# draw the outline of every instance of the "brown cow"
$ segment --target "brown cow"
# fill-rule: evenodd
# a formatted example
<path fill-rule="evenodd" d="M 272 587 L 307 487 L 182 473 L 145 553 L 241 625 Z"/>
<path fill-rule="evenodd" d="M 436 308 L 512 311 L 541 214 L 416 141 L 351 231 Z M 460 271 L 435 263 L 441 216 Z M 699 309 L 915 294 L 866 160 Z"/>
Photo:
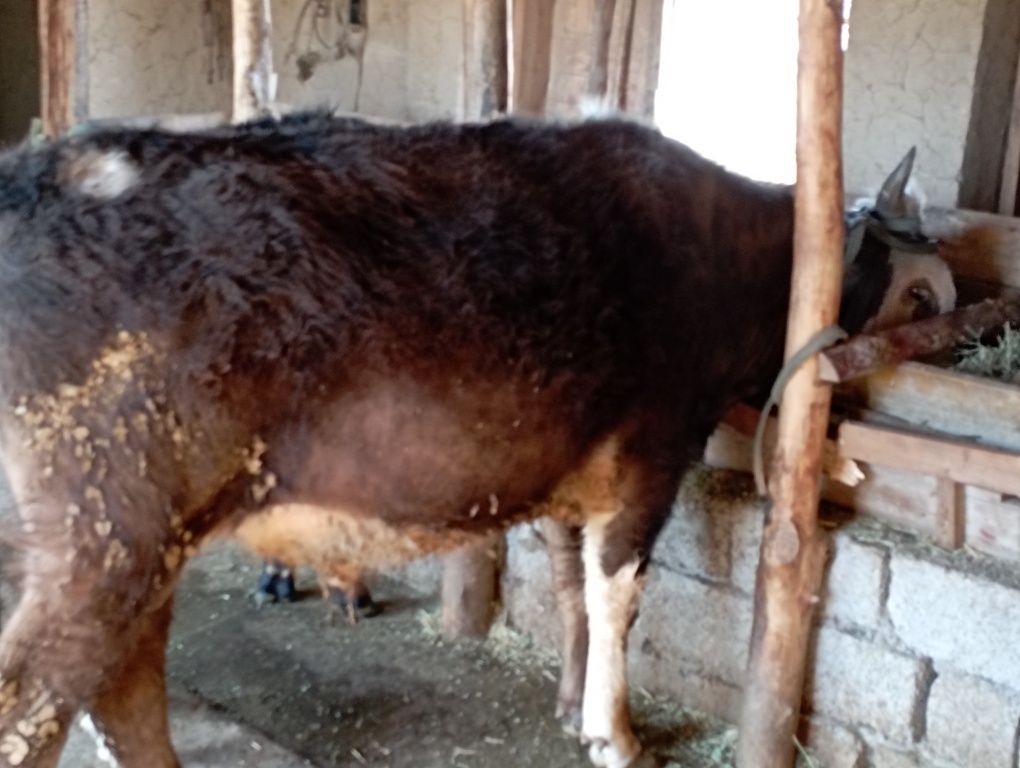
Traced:
<path fill-rule="evenodd" d="M 789 292 L 792 215 L 791 190 L 735 177 L 647 127 L 613 121 L 561 126 L 499 122 L 483 125 L 382 128 L 312 116 L 186 136 L 147 131 L 102 131 L 0 158 L 0 438 L 21 521 L 9 537 L 19 549 L 22 599 L 0 637 L 0 758 L 12 766 L 54 766 L 73 714 L 87 709 L 124 767 L 177 766 L 168 736 L 163 666 L 173 590 L 184 563 L 210 535 L 233 535 L 265 557 L 310 564 L 324 573 L 339 563 L 378 568 L 463 544 L 474 536 L 542 515 L 583 529 L 584 592 L 564 592 L 574 617 L 587 613 L 586 664 L 573 696 L 594 763 L 619 768 L 635 761 L 641 749 L 630 728 L 625 671 L 626 638 L 652 545 L 673 503 L 681 474 L 729 403 L 768 382 L 780 360 Z M 890 277 L 887 247 L 874 269 L 876 281 Z"/>

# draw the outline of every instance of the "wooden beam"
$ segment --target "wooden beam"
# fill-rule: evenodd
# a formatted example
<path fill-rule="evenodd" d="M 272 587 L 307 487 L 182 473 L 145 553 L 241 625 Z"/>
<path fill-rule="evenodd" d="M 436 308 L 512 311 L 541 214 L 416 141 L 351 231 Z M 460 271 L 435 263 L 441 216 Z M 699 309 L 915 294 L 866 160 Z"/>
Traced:
<path fill-rule="evenodd" d="M 1020 452 L 1020 387 L 995 380 L 917 363 L 904 363 L 850 383 L 841 388 L 849 398 L 874 411 L 895 415 L 911 425 L 963 437 L 979 438 L 985 444 Z"/>
<path fill-rule="evenodd" d="M 846 458 L 948 479 L 956 483 L 975 486 L 1020 497 L 1020 454 L 989 447 L 980 446 L 969 440 L 961 440 L 847 421 L 840 426 L 838 441 L 840 455 Z"/>
<path fill-rule="evenodd" d="M 607 95 L 608 90 L 610 45 L 616 5 L 616 0 L 595 0 L 595 14 L 591 42 L 591 53 L 587 94 L 592 97 L 603 98 Z"/>
<path fill-rule="evenodd" d="M 277 76 L 273 68 L 272 42 L 272 27 L 270 0 L 232 0 L 233 84 L 232 122 L 243 122 L 269 113 L 276 94 Z"/>
<path fill-rule="evenodd" d="M 451 638 L 484 636 L 488 632 L 498 599 L 499 572 L 503 549 L 502 534 L 493 534 L 444 557 L 443 565 L 442 598 L 442 624 L 444 635 Z M 464 48 L 465 70 L 465 118 L 470 119 L 487 118 L 506 110 L 508 97 L 508 56 L 506 0 L 465 0 L 464 10 L 465 26 Z M 493 496 L 491 503 L 498 503 Z"/>
<path fill-rule="evenodd" d="M 464 92 L 464 115 L 466 119 L 488 118 L 496 114 L 506 112 L 508 99 L 508 69 L 507 14 L 506 0 L 464 0 L 465 35 L 464 64 L 465 69 Z"/>
<path fill-rule="evenodd" d="M 1010 120 L 1007 131 L 1007 140 L 1003 166 L 998 205 L 998 210 L 1000 214 L 1011 216 L 1015 214 L 1016 208 L 1018 184 L 1020 180 L 1020 57 L 1018 57 L 1018 64 L 1015 76 Z"/>
<path fill-rule="evenodd" d="M 967 341 L 971 341 L 1009 322 L 1020 323 L 1020 296 L 1013 295 L 998 299 L 991 299 L 942 315 L 869 335 L 863 334 L 822 353 L 819 366 L 819 376 L 824 382 L 837 383 L 863 376 L 899 362 L 935 353 Z"/>
<path fill-rule="evenodd" d="M 831 389 L 817 380 L 818 358 L 811 358 L 798 370 L 786 387 L 780 408 L 778 446 L 769 485 L 773 501 L 764 531 L 756 583 L 755 612 L 739 733 L 737 764 L 741 768 L 790 768 L 794 757 L 794 735 L 799 717 L 809 636 L 827 551 L 817 520 L 823 447 L 828 423 Z M 842 88 L 842 3 L 831 0 L 801 0 L 799 17 L 798 132 L 793 283 L 786 352 L 787 360 L 820 330 L 836 322 L 841 288 L 843 239 L 843 201 L 841 155 Z"/>
<path fill-rule="evenodd" d="M 551 66 L 553 22 L 556 4 L 555 0 L 513 0 L 513 95 L 511 106 L 515 113 L 540 117 L 545 113 Z"/>
<path fill-rule="evenodd" d="M 87 37 L 86 33 L 87 11 L 85 0 L 40 0 L 38 6 L 38 19 L 41 69 L 40 76 L 41 97 L 40 101 L 43 132 L 48 137 L 53 138 L 65 133 L 74 125 L 87 117 Z"/>

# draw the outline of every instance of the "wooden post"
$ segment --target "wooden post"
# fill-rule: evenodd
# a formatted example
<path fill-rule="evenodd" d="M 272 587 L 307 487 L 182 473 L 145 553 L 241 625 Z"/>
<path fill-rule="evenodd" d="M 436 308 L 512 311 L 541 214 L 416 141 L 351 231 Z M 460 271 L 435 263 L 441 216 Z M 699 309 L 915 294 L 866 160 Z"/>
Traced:
<path fill-rule="evenodd" d="M 488 632 L 499 601 L 499 575 L 504 549 L 502 536 L 498 534 L 481 539 L 475 544 L 466 546 L 446 556 L 443 562 L 442 601 L 442 630 L 447 638 L 471 637 L 484 637 Z"/>
<path fill-rule="evenodd" d="M 605 97 L 608 90 L 609 52 L 616 4 L 616 0 L 595 0 L 595 16 L 592 37 L 591 57 L 587 95 L 599 98 Z"/>
<path fill-rule="evenodd" d="M 941 476 L 936 479 L 936 507 L 934 539 L 939 546 L 951 550 L 959 549 L 964 545 L 966 537 L 966 524 L 964 498 L 964 487 L 949 477 Z"/>
<path fill-rule="evenodd" d="M 464 65 L 465 69 L 464 86 L 464 115 L 467 120 L 485 118 L 506 111 L 508 98 L 507 0 L 465 0 L 464 13 L 466 27 L 465 32 Z"/>
<path fill-rule="evenodd" d="M 788 383 L 780 408 L 778 444 L 769 486 L 773 503 L 764 533 L 757 577 L 753 631 L 740 726 L 737 763 L 740 768 L 789 768 L 794 762 L 794 734 L 799 716 L 809 635 L 827 548 L 817 526 L 822 457 L 832 389 L 817 380 L 818 360 L 812 357 Z M 842 11 L 839 0 L 800 0 L 800 42 L 798 85 L 798 166 L 793 281 L 786 350 L 788 358 L 821 329 L 836 322 L 841 288 L 843 235 L 843 200 L 841 163 L 842 53 L 840 42 Z"/>
<path fill-rule="evenodd" d="M 41 116 L 44 135 L 51 138 L 61 135 L 74 125 L 87 117 L 87 66 L 86 27 L 87 11 L 85 0 L 40 0 L 38 10 L 41 74 Z"/>
<path fill-rule="evenodd" d="M 232 122 L 242 122 L 268 113 L 276 95 L 277 76 L 273 68 L 271 40 L 272 28 L 270 0 L 232 0 L 233 84 Z"/>
<path fill-rule="evenodd" d="M 1020 180 L 1020 59 L 1018 59 L 1018 66 L 1016 71 L 1010 119 L 1007 132 L 1007 137 L 998 204 L 998 213 L 1008 216 L 1015 216 L 1016 210 L 1018 184 Z"/>
<path fill-rule="evenodd" d="M 503 551 L 502 536 L 495 533 L 446 556 L 443 563 L 442 599 L 442 626 L 444 635 L 452 638 L 469 636 L 480 637 L 487 634 L 498 600 L 498 574 Z M 505 111 L 507 107 L 508 85 L 507 0 L 465 0 L 464 17 L 466 21 L 464 42 L 465 74 L 464 106 L 466 119 L 483 119 Z M 498 500 L 493 496 L 488 503 L 498 505 Z"/>
<path fill-rule="evenodd" d="M 511 107 L 515 113 L 541 117 L 545 112 L 551 66 L 552 34 L 556 0 L 513 0 L 513 95 Z"/>

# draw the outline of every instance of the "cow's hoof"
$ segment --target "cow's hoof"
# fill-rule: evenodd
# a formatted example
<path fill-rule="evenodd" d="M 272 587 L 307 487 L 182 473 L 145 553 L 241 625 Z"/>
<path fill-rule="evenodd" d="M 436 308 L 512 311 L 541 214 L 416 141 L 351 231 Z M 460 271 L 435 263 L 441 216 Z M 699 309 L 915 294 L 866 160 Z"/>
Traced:
<path fill-rule="evenodd" d="M 269 564 L 264 567 L 252 596 L 252 600 L 257 608 L 280 601 L 285 602 L 294 602 L 296 593 L 293 574 L 288 568 L 281 568 L 273 564 Z"/>
<path fill-rule="evenodd" d="M 584 738 L 582 732 L 582 709 L 580 705 L 574 704 L 557 703 L 556 717 L 560 724 L 562 729 L 566 734 L 581 739 L 584 743 Z"/>
<path fill-rule="evenodd" d="M 328 589 L 327 601 L 331 609 L 331 616 L 336 613 L 344 616 L 349 624 L 353 625 L 362 619 L 369 618 L 378 615 L 381 611 L 381 607 L 372 598 L 370 593 L 360 584 L 353 596 L 344 590 L 334 587 Z"/>
<path fill-rule="evenodd" d="M 604 739 L 593 739 L 589 747 L 589 757 L 592 763 L 599 768 L 649 768 L 656 765 L 654 758 L 650 758 L 653 762 L 649 763 L 645 762 L 646 755 L 642 754 L 639 747 L 623 749 Z"/>

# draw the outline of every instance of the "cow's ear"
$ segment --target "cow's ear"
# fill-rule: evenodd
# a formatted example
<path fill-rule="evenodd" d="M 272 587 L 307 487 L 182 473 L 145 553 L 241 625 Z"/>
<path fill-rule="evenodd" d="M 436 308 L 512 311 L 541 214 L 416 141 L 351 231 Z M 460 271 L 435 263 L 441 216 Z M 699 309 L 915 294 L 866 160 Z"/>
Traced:
<path fill-rule="evenodd" d="M 912 147 L 883 184 L 876 198 L 875 207 L 876 212 L 886 219 L 900 218 L 908 213 L 908 208 L 905 190 L 911 175 L 916 154 L 916 147 Z"/>

